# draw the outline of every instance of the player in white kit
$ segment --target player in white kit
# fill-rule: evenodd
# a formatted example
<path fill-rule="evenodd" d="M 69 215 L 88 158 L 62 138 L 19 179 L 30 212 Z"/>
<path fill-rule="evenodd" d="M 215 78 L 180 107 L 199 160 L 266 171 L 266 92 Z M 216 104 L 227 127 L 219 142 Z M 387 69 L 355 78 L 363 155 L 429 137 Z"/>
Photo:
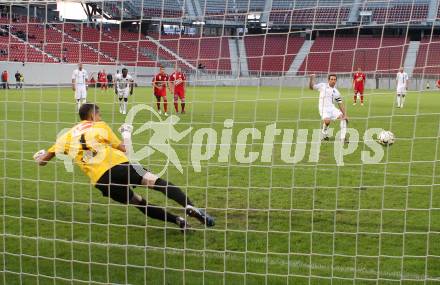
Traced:
<path fill-rule="evenodd" d="M 118 96 L 119 102 L 119 112 L 126 115 L 127 109 L 128 96 L 133 94 L 134 81 L 132 77 L 128 74 L 128 70 L 125 68 L 123 68 L 121 73 L 116 74 L 115 83 L 115 92 Z"/>
<path fill-rule="evenodd" d="M 343 104 L 340 92 L 335 87 L 337 79 L 337 75 L 333 74 L 328 75 L 328 83 L 321 83 L 315 84 L 315 75 L 311 74 L 309 82 L 309 89 L 320 91 L 319 99 L 319 103 L 318 107 L 321 118 L 323 122 L 322 131 L 322 139 L 328 140 L 328 129 L 330 122 L 339 119 L 340 121 L 340 139 L 342 142 L 346 142 L 345 138 L 347 130 L 348 117 L 346 115 L 344 104 Z M 339 109 L 334 106 L 335 101 L 338 105 Z"/>
<path fill-rule="evenodd" d="M 400 67 L 396 77 L 397 89 L 396 91 L 397 95 L 397 108 L 403 108 L 404 103 L 409 80 L 408 75 L 406 72 L 405 73 L 402 67 Z"/>
<path fill-rule="evenodd" d="M 88 84 L 88 73 L 83 67 L 81 63 L 78 63 L 78 68 L 73 71 L 72 78 L 72 89 L 75 93 L 75 97 L 77 104 L 77 108 L 79 111 L 80 106 L 85 103 L 86 103 Z"/>

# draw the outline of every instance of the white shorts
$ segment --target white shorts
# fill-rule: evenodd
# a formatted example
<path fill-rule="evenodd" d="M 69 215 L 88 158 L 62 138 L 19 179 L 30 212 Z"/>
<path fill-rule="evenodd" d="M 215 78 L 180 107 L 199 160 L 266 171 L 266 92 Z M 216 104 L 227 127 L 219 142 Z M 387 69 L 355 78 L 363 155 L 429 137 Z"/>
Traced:
<path fill-rule="evenodd" d="M 78 100 L 82 99 L 86 99 L 87 95 L 87 90 L 85 85 L 81 85 L 83 86 L 76 86 L 75 89 L 75 99 Z"/>
<path fill-rule="evenodd" d="M 129 96 L 129 89 L 118 89 L 118 97 L 120 98 L 124 97 L 122 98 L 128 98 Z"/>
<path fill-rule="evenodd" d="M 335 120 L 342 115 L 342 113 L 339 109 L 334 106 L 330 106 L 332 107 L 323 108 L 325 109 L 320 110 L 321 119 L 329 119 L 334 121 Z"/>
<path fill-rule="evenodd" d="M 397 86 L 397 94 L 404 94 L 405 96 L 406 92 L 407 91 L 405 86 Z"/>

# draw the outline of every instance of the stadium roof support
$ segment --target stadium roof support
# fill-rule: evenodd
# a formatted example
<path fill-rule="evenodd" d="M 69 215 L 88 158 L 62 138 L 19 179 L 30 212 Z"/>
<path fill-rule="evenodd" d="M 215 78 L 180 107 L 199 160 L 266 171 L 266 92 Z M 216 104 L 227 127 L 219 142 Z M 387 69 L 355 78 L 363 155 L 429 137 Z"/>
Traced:
<path fill-rule="evenodd" d="M 77 3 L 81 5 L 89 21 L 92 21 L 97 18 L 103 18 L 107 20 L 111 20 L 112 18 L 110 15 L 106 14 L 103 10 L 98 4 L 102 4 L 104 2 L 100 1 L 76 0 L 57 0 L 57 3 L 63 2 L 66 3 Z"/>
<path fill-rule="evenodd" d="M 109 20 L 113 18 L 104 12 L 96 3 L 84 3 L 86 4 L 82 4 L 85 11 L 90 22 L 91 21 L 96 17 L 101 18 L 103 18 L 107 20 Z"/>

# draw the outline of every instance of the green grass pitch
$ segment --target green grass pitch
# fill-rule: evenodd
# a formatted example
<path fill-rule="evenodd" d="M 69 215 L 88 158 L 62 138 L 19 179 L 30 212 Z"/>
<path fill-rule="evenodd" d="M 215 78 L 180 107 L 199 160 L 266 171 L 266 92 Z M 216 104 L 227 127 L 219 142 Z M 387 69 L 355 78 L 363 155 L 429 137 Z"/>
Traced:
<path fill-rule="evenodd" d="M 277 87 L 189 87 L 187 98 L 187 114 L 181 115 L 177 130 L 194 128 L 190 135 L 172 145 L 178 154 L 184 170 L 182 174 L 170 166 L 165 177 L 185 190 L 196 204 L 207 209 L 217 219 L 216 227 L 204 230 L 195 220 L 189 220 L 195 230 L 185 236 L 173 225 L 147 219 L 136 209 L 113 203 L 103 198 L 98 190 L 90 186 L 86 177 L 75 167 L 73 173 L 66 171 L 62 161 L 54 160 L 45 167 L 36 167 L 31 154 L 42 148 L 48 148 L 60 130 L 78 121 L 71 90 L 63 88 L 0 90 L 1 109 L 1 180 L 2 186 L 0 208 L 0 284 L 7 284 L 201 284 L 440 284 L 440 147 L 439 143 L 440 117 L 440 91 L 409 92 L 404 109 L 395 109 L 393 90 L 369 90 L 364 107 L 351 105 L 351 91 L 342 89 L 350 118 L 349 127 L 357 129 L 362 137 L 367 128 L 382 128 L 391 130 L 398 138 L 393 146 L 384 149 L 385 155 L 379 164 L 362 164 L 361 152 L 364 148 L 362 141 L 355 152 L 345 157 L 345 166 L 336 167 L 332 142 L 322 144 L 318 163 L 307 162 L 311 145 L 307 145 L 304 159 L 293 165 L 281 160 L 281 135 L 276 137 L 271 162 L 239 163 L 234 156 L 236 136 L 241 129 L 255 127 L 263 133 L 267 125 L 277 123 L 278 129 L 320 129 L 316 93 L 306 89 Z M 218 146 L 214 157 L 201 163 L 201 172 L 196 172 L 191 165 L 191 142 L 194 132 L 202 128 L 214 128 L 217 132 L 219 141 L 225 119 L 234 119 L 231 153 L 228 162 L 218 162 Z M 116 131 L 125 118 L 118 113 L 114 93 L 90 89 L 88 100 L 99 103 L 103 118 Z M 155 204 L 166 205 L 175 213 L 184 214 L 175 203 L 152 191 L 136 189 Z M 130 106 L 140 103 L 154 105 L 150 89 L 138 88 L 130 99 Z M 154 171 L 160 171 L 166 157 L 157 152 L 141 162 Z M 133 137 L 135 149 L 148 144 L 149 131 Z M 154 117 L 144 112 L 135 118 L 135 128 Z M 248 144 L 247 151 L 262 152 L 261 139 Z M 331 126 L 339 131 L 339 122 Z"/>

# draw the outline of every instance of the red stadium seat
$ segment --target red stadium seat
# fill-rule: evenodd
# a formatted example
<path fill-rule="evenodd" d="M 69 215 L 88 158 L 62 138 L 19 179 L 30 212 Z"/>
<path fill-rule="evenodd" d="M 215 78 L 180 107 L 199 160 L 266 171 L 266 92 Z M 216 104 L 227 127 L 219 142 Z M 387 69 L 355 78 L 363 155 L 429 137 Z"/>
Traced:
<path fill-rule="evenodd" d="M 396 37 L 373 37 L 369 36 L 365 37 L 362 36 L 358 38 L 354 37 L 320 37 L 316 39 L 311 49 L 310 53 L 301 66 L 299 71 L 306 72 L 351 72 L 360 67 L 365 71 L 377 71 L 383 73 L 395 73 L 403 63 L 405 57 L 407 46 L 407 42 L 404 38 Z"/>
<path fill-rule="evenodd" d="M 440 56 L 439 58 L 440 50 L 440 37 L 438 36 L 431 37 L 424 37 L 421 41 L 414 71 L 414 73 L 419 74 L 434 74 L 438 75 L 440 72 Z"/>
<path fill-rule="evenodd" d="M 248 69 L 252 72 L 283 72 L 288 70 L 294 58 L 305 41 L 303 37 L 290 36 L 286 35 L 249 35 L 244 38 L 246 50 L 248 58 Z"/>

